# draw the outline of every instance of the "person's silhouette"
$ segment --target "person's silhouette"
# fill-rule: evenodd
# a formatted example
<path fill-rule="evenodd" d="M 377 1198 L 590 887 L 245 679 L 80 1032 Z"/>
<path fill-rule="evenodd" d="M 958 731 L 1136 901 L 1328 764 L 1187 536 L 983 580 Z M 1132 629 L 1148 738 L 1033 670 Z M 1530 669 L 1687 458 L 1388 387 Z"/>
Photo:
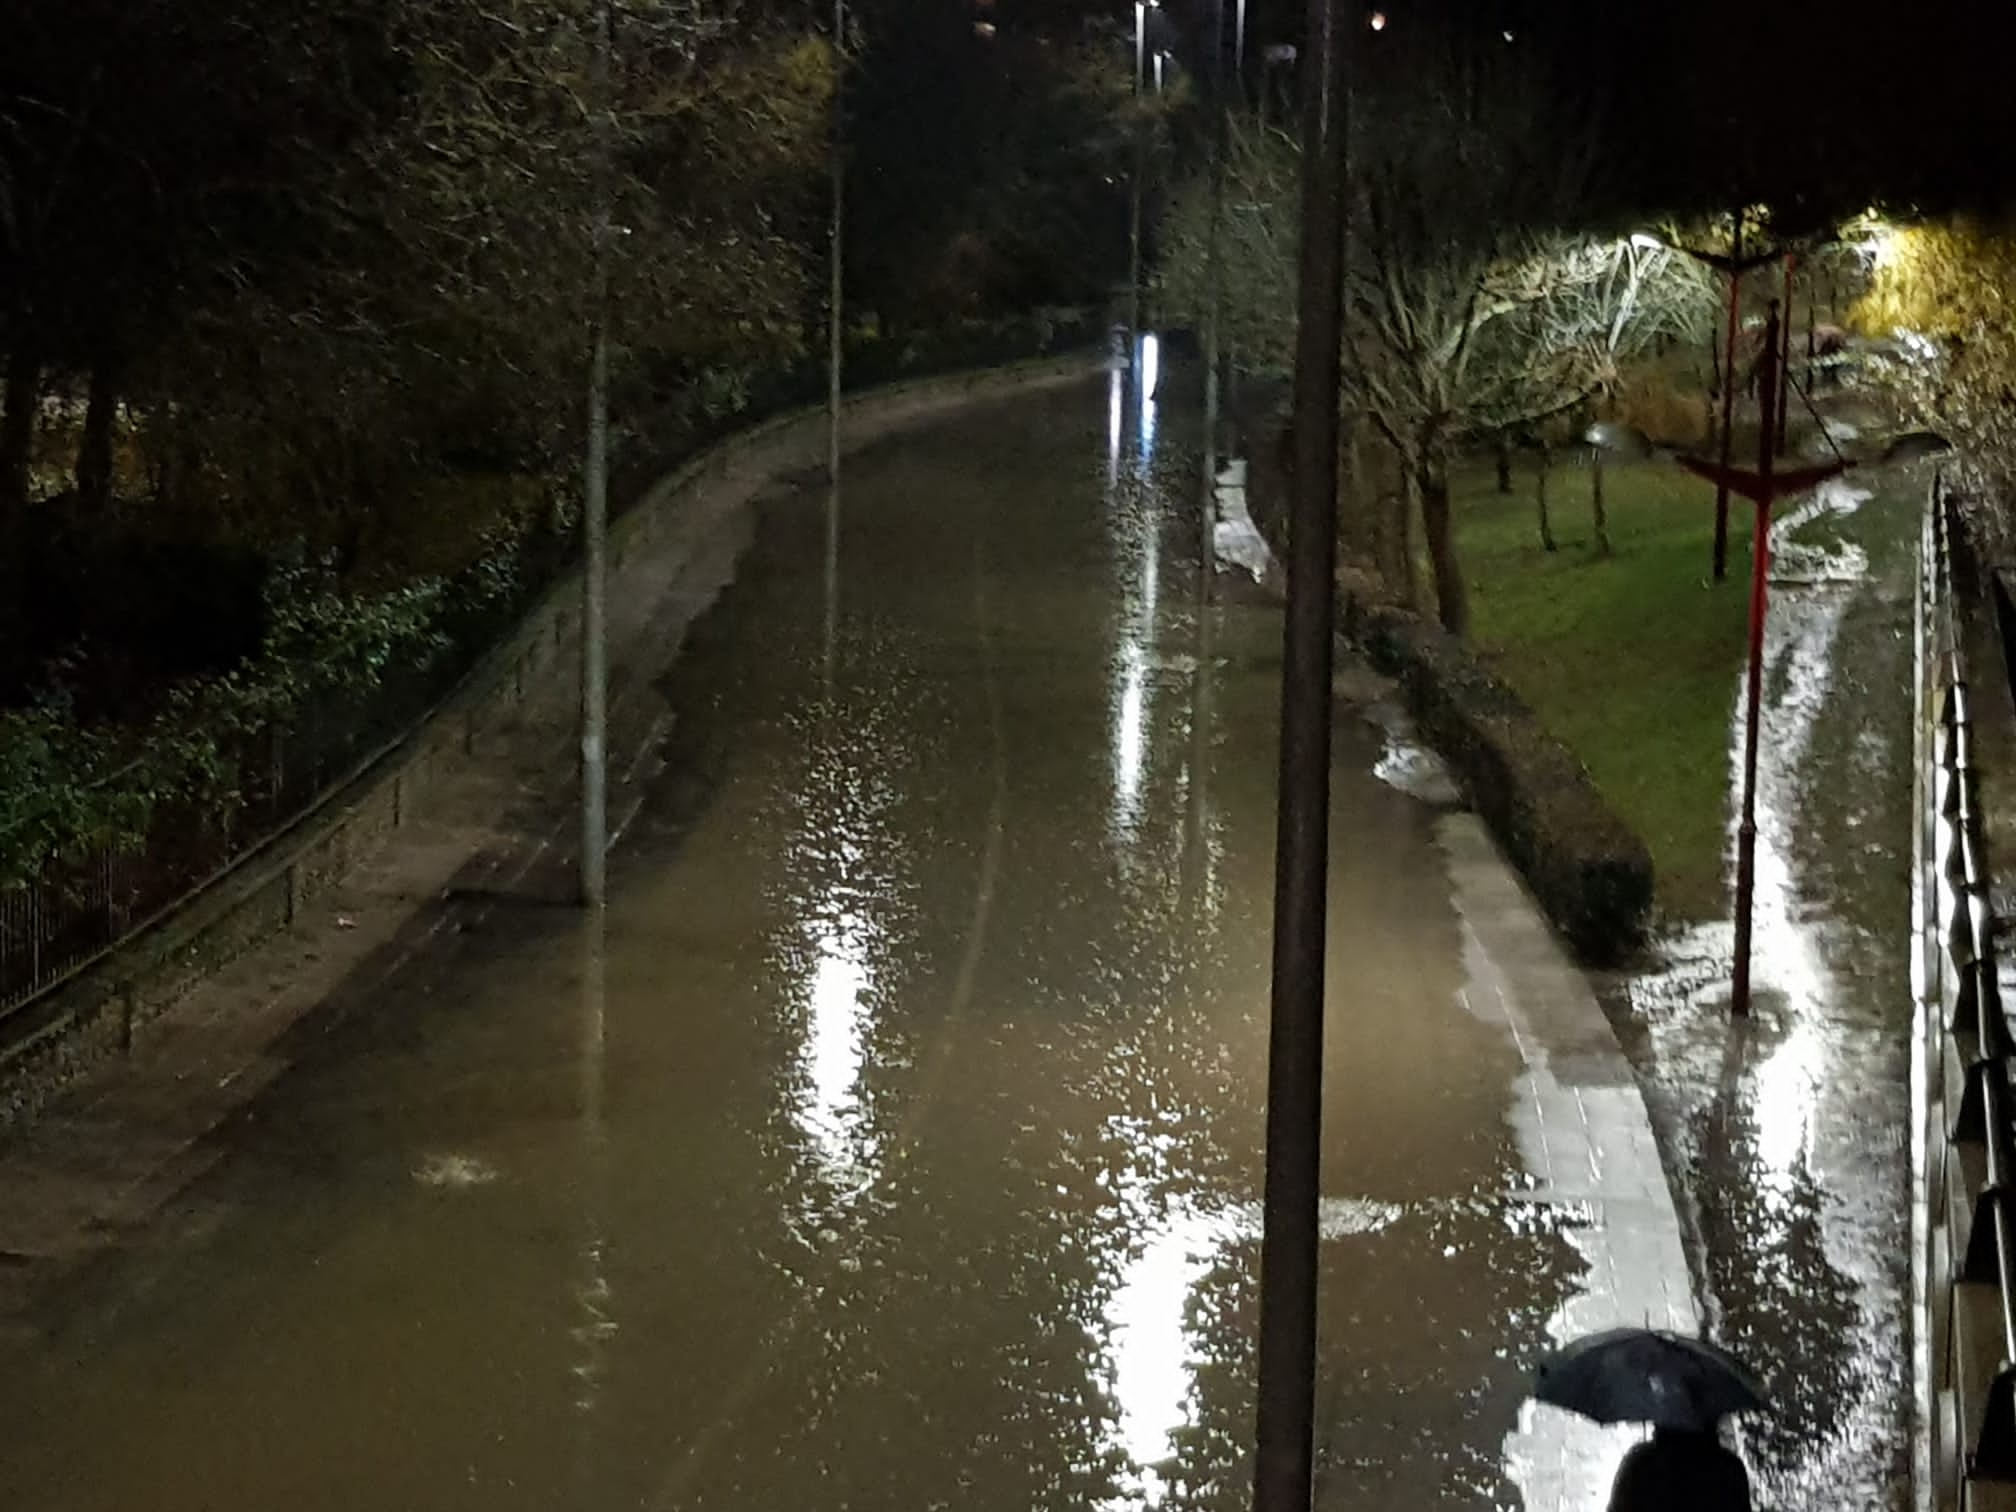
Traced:
<path fill-rule="evenodd" d="M 1656 1427 L 1652 1438 L 1633 1447 L 1623 1458 L 1612 1486 L 1607 1512 L 1752 1512 L 1749 1479 L 1741 1459 L 1721 1443 L 1713 1431 L 1688 1431 Z"/>

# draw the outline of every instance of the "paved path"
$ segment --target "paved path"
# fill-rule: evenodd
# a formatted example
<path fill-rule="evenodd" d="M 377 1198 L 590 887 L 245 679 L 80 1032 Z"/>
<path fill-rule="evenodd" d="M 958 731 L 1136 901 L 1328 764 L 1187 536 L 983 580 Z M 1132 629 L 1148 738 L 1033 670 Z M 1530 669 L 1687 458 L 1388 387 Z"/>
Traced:
<path fill-rule="evenodd" d="M 1746 1422 L 1741 1441 L 1763 1504 L 1781 1512 L 1899 1512 L 1909 1504 L 1910 1380 L 1909 1270 L 1912 606 L 1918 525 L 1927 475 L 1916 469 L 1867 469 L 1823 488 L 1784 515 L 1768 630 L 1760 753 L 1753 1017 L 1733 1024 L 1726 1013 L 1733 933 L 1723 920 L 1676 930 L 1649 971 L 1617 984 L 1613 1004 L 1682 1198 L 1681 1212 L 1710 1331 L 1756 1366 L 1780 1413 Z M 1738 673 L 1731 671 L 1731 794 L 1742 746 Z"/>

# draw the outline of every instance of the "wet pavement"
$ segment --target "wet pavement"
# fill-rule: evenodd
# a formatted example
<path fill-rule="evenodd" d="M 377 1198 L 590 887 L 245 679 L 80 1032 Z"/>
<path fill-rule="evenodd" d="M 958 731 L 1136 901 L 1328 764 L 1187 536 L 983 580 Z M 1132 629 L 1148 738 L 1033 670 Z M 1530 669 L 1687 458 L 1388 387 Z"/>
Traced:
<path fill-rule="evenodd" d="M 665 770 L 616 855 L 606 920 L 508 896 L 438 902 L 399 969 L 292 1034 L 288 1069 L 216 1139 L 216 1163 L 155 1220 L 37 1306 L 0 1350 L 0 1477 L 8 1506 L 37 1509 L 464 1508 L 1228 1508 L 1249 1497 L 1280 611 L 1226 577 L 1200 598 L 1191 454 L 1152 404 L 1139 414 L 1101 385 L 995 407 L 861 454 L 838 501 L 813 488 L 770 498 L 738 577 L 663 687 L 676 718 Z M 1452 810 L 1390 712 L 1339 720 L 1323 1221 L 1319 1501 L 1324 1507 L 1596 1507 L 1621 1441 L 1521 1404 L 1532 1360 L 1551 1338 L 1617 1321 L 1692 1322 L 1677 1226 L 1638 1092 L 1599 1009 L 1469 816 Z"/>
<path fill-rule="evenodd" d="M 1762 1505 L 1776 1509 L 1901 1509 L 1909 1505 L 1911 1383 L 1909 1322 L 1910 1224 L 1912 606 L 1917 539 L 1927 475 L 1907 468 L 1858 471 L 1784 511 L 1767 634 L 1759 777 L 1753 1017 L 1744 1025 L 1727 1018 L 1731 928 L 1723 922 L 1686 929 L 1661 944 L 1658 965 L 1610 994 L 1672 1171 L 1710 1333 L 1756 1365 L 1781 1412 L 1746 1422 L 1741 1437 Z M 1731 794 L 1741 774 L 1741 685 L 1732 679 Z"/>

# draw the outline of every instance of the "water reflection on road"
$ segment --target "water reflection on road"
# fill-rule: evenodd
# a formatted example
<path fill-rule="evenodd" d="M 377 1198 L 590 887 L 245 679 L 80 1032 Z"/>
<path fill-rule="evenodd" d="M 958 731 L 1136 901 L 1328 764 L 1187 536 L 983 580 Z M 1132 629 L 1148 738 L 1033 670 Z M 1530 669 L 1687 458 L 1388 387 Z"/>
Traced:
<path fill-rule="evenodd" d="M 618 854 L 604 936 L 561 912 L 508 905 L 415 961 L 369 1012 L 329 1030 L 232 1138 L 233 1156 L 182 1210 L 0 1361 L 0 1437 L 11 1506 L 70 1509 L 640 1508 L 1237 1508 L 1248 1498 L 1280 615 L 1269 603 L 1198 593 L 1193 464 L 1181 411 L 1103 381 L 995 408 L 873 450 L 851 465 L 843 490 L 774 498 L 739 580 L 666 689 L 678 716 L 667 779 Z M 1371 774 L 1387 743 L 1351 719 L 1339 731 L 1331 1067 L 1326 1102 L 1320 1499 L 1329 1507 L 1515 1507 L 1501 1458 L 1531 1359 L 1581 1266 L 1553 1224 L 1522 1220 L 1520 1151 L 1505 1116 L 1524 1066 L 1510 1037 L 1464 1009 L 1464 943 L 1430 809 Z M 493 1178 L 423 1184 L 412 1173 L 431 1158 Z"/>

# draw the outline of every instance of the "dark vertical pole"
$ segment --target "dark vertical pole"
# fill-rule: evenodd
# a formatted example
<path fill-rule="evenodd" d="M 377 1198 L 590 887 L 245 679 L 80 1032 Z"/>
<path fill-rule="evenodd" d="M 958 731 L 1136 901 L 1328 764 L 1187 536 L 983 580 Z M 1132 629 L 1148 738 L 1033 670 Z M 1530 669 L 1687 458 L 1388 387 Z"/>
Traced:
<path fill-rule="evenodd" d="M 607 681 L 606 615 L 609 245 L 612 216 L 613 126 L 612 68 L 613 16 L 609 0 L 604 0 L 597 13 L 593 100 L 593 151 L 596 188 L 591 299 L 591 358 L 587 453 L 584 472 L 584 552 L 580 690 L 581 802 L 580 902 L 591 907 L 601 906 L 606 896 L 607 811 L 606 786 L 606 705 Z"/>
<path fill-rule="evenodd" d="M 1797 254 L 1788 251 L 1785 256 L 1783 274 L 1783 300 L 1778 357 L 1778 385 L 1774 393 L 1777 410 L 1774 432 L 1778 457 L 1786 456 L 1791 376 L 1791 339 L 1793 324 L 1794 277 L 1797 266 Z"/>
<path fill-rule="evenodd" d="M 845 170 L 844 133 L 845 0 L 833 0 L 833 84 L 830 156 L 829 296 L 828 480 L 838 486 L 841 450 L 844 307 L 843 303 Z"/>
<path fill-rule="evenodd" d="M 1766 326 L 1760 389 L 1765 396 L 1764 420 L 1759 449 L 1759 496 L 1755 511 L 1745 702 L 1745 722 L 1732 990 L 1732 1014 L 1741 1018 L 1749 1013 L 1755 866 L 1756 816 L 1755 797 L 1767 591 L 1770 556 L 1771 486 L 1776 440 L 1771 396 L 1778 378 L 1780 317 L 1774 300 Z"/>
<path fill-rule="evenodd" d="M 1141 118 L 1144 102 L 1144 76 L 1146 0 L 1135 0 L 1135 27 L 1132 93 L 1134 111 L 1130 203 L 1129 245 L 1130 252 L 1129 351 L 1130 371 L 1138 365 L 1138 348 L 1141 329 L 1141 258 L 1143 178 L 1145 174 L 1145 124 Z"/>
<path fill-rule="evenodd" d="M 1228 420 L 1231 443 L 1236 453 L 1243 450 L 1240 439 L 1238 401 L 1238 345 L 1235 331 L 1225 335 L 1223 391 L 1223 411 Z M 1232 92 L 1221 104 L 1221 110 L 1229 110 L 1235 101 L 1243 112 L 1247 100 L 1245 68 L 1246 8 L 1247 0 L 1236 0 L 1233 41 Z M 1220 130 L 1229 135 L 1229 124 L 1221 117 Z M 1220 152 L 1226 150 L 1225 136 L 1220 136 Z M 1264 122 L 1264 68 L 1261 98 Z"/>
<path fill-rule="evenodd" d="M 1741 261 L 1743 254 L 1743 211 L 1739 206 L 1735 218 L 1729 285 L 1724 364 L 1720 460 L 1725 478 L 1732 461 L 1734 407 L 1737 382 L 1737 348 L 1740 320 Z M 1718 582 L 1726 579 L 1729 517 L 1729 489 L 1726 481 L 1717 481 L 1713 554 L 1713 579 Z"/>
<path fill-rule="evenodd" d="M 1310 0 L 1303 80 L 1303 201 L 1298 332 L 1294 386 L 1294 493 L 1291 508 L 1282 702 L 1261 1298 L 1255 1512 L 1306 1512 L 1311 1499 L 1327 872 L 1338 411 L 1341 370 L 1341 288 L 1347 95 L 1344 25 L 1331 0 Z"/>
<path fill-rule="evenodd" d="M 1214 556 L 1215 489 L 1219 462 L 1220 387 L 1220 343 L 1225 273 L 1221 239 L 1227 135 L 1227 105 L 1223 59 L 1224 0 L 1213 0 L 1212 27 L 1207 67 L 1212 110 L 1209 203 L 1206 252 L 1207 308 L 1204 337 L 1205 427 L 1200 505 L 1201 557 L 1207 593 Z"/>

